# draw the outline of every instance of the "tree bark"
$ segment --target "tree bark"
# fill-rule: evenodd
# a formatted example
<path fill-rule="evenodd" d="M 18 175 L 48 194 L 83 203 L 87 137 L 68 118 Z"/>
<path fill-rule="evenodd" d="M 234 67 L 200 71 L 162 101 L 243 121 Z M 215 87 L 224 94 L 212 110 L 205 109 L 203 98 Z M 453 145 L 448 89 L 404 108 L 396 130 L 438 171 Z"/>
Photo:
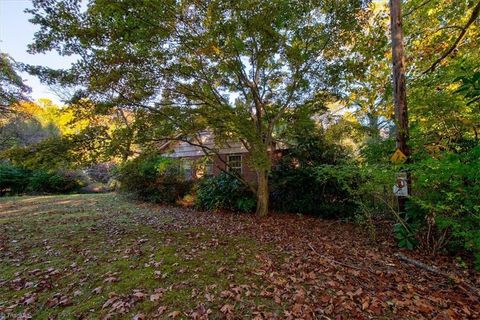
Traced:
<path fill-rule="evenodd" d="M 396 123 L 397 127 L 396 140 L 397 146 L 407 157 L 411 154 L 407 144 L 409 138 L 408 121 L 408 114 L 406 92 L 405 63 L 401 8 L 401 0 L 391 0 L 390 11 L 391 9 L 391 27 L 392 49 L 393 77 L 393 89 Z"/>
<path fill-rule="evenodd" d="M 410 151 L 407 144 L 409 137 L 407 100 L 406 93 L 405 61 L 404 52 L 404 46 L 401 9 L 401 0 L 390 0 L 391 31 L 392 49 L 393 79 L 393 90 L 396 130 L 396 146 L 404 153 L 408 160 L 410 156 Z M 399 210 L 402 216 L 405 212 L 405 207 L 406 197 L 399 197 Z M 407 172 L 408 176 L 408 187 L 411 191 L 411 181 L 410 176 Z"/>
<path fill-rule="evenodd" d="M 258 170 L 257 173 L 257 194 L 256 192 L 257 200 L 257 205 L 256 214 L 260 216 L 267 216 L 268 214 L 269 193 L 268 182 L 268 170 Z"/>

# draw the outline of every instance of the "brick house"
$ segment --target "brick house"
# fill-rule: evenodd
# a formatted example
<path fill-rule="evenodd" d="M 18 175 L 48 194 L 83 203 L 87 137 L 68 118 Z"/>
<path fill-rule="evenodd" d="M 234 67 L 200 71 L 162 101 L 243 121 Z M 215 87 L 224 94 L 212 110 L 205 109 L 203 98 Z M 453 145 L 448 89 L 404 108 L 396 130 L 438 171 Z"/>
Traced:
<path fill-rule="evenodd" d="M 248 162 L 249 158 L 249 152 L 241 142 L 228 142 L 221 146 L 215 145 L 214 137 L 212 133 L 208 131 L 203 131 L 198 133 L 196 137 L 189 142 L 178 140 L 172 140 L 165 143 L 161 146 L 159 151 L 166 156 L 176 158 L 181 160 L 181 164 L 187 179 L 197 179 L 206 176 L 215 176 L 224 171 L 234 171 L 241 175 L 243 179 L 249 182 L 255 182 L 257 177 L 255 170 L 249 166 Z M 275 148 L 272 152 L 275 158 L 279 157 L 285 148 Z M 214 155 L 207 150 L 215 150 Z"/>

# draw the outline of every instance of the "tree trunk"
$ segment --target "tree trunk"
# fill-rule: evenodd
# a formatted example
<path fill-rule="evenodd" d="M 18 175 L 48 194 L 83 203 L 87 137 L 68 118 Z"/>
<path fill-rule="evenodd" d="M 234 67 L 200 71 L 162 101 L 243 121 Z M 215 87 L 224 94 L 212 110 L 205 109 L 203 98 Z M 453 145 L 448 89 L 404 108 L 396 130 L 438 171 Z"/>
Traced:
<path fill-rule="evenodd" d="M 256 191 L 257 199 L 257 205 L 256 214 L 260 216 L 264 216 L 268 215 L 269 192 L 268 183 L 268 171 L 264 170 L 258 170 L 257 173 L 257 193 Z"/>
<path fill-rule="evenodd" d="M 401 6 L 401 0 L 390 0 L 391 35 L 392 45 L 393 82 L 393 90 L 396 130 L 396 146 L 407 156 L 407 163 L 411 154 L 407 144 L 409 137 L 406 87 L 405 66 L 404 47 L 402 21 Z M 406 197 L 399 197 L 399 210 L 402 216 L 405 214 L 405 209 Z M 409 192 L 411 192 L 411 183 L 410 174 L 407 172 L 407 177 Z"/>
<path fill-rule="evenodd" d="M 407 104 L 406 91 L 405 64 L 402 21 L 401 10 L 401 0 L 391 0 L 390 11 L 391 9 L 391 28 L 392 50 L 393 76 L 393 91 L 396 123 L 397 127 L 396 140 L 397 146 L 407 157 L 411 154 L 407 144 L 409 137 Z"/>

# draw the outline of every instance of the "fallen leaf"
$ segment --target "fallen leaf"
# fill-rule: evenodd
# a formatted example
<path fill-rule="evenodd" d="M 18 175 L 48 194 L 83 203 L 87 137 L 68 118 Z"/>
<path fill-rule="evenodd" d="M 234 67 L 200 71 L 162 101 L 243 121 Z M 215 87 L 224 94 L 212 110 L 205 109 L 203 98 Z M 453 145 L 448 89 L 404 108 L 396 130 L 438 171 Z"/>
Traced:
<path fill-rule="evenodd" d="M 115 277 L 107 277 L 104 281 L 104 283 L 111 283 L 118 282 L 119 280 L 119 278 Z"/>
<path fill-rule="evenodd" d="M 220 310 L 222 313 L 227 314 L 232 314 L 234 309 L 234 306 L 230 304 L 225 304 Z"/>
<path fill-rule="evenodd" d="M 181 312 L 179 311 L 175 311 L 171 312 L 168 316 L 170 318 L 176 318 L 181 315 Z"/>
<path fill-rule="evenodd" d="M 34 295 L 30 296 L 28 299 L 27 298 L 24 302 L 25 305 L 29 305 L 35 302 L 37 298 L 36 295 Z"/>
<path fill-rule="evenodd" d="M 157 310 L 158 315 L 160 315 L 164 313 L 167 309 L 165 306 L 160 306 Z"/>
<path fill-rule="evenodd" d="M 163 294 L 161 293 L 154 293 L 156 294 L 151 294 L 150 297 L 150 301 L 154 302 L 160 300 L 160 298 L 161 298 Z"/>
<path fill-rule="evenodd" d="M 94 289 L 93 288 L 92 293 L 96 294 L 100 294 L 102 291 L 102 287 L 98 287 Z"/>

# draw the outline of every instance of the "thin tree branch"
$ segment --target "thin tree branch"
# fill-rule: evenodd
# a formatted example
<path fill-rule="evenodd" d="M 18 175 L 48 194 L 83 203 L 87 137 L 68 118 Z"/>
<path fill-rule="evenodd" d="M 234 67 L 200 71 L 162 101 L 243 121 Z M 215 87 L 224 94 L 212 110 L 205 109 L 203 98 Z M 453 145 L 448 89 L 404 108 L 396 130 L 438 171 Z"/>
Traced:
<path fill-rule="evenodd" d="M 480 289 L 462 279 L 457 277 L 453 275 L 428 265 L 420 261 L 407 257 L 403 254 L 399 252 L 395 254 L 400 260 L 407 262 L 415 266 L 428 271 L 435 274 L 440 275 L 454 281 L 458 286 L 464 285 L 470 290 L 477 295 L 480 296 Z"/>
<path fill-rule="evenodd" d="M 408 16 L 417 10 L 431 2 L 433 0 L 427 0 L 423 2 L 419 5 L 413 8 L 404 14 L 403 17 L 404 18 Z"/>

